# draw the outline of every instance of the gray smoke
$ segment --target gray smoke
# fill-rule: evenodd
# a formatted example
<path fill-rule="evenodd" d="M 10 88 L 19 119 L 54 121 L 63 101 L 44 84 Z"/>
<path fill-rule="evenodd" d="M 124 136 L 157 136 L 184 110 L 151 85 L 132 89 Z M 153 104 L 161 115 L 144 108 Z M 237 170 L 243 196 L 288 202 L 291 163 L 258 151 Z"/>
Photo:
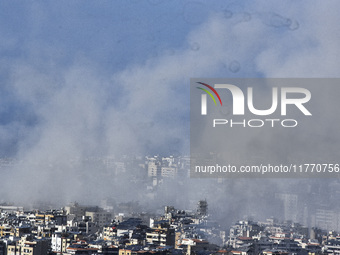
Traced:
<path fill-rule="evenodd" d="M 40 42 L 37 48 L 27 43 L 15 54 L 3 58 L 0 63 L 2 76 L 0 89 L 2 95 L 0 133 L 2 155 L 16 158 L 14 166 L 2 167 L 0 182 L 0 200 L 28 204 L 38 201 L 54 203 L 59 205 L 75 200 L 85 203 L 98 204 L 101 198 L 112 198 L 116 201 L 138 201 L 146 207 L 158 206 L 168 203 L 183 207 L 205 197 L 208 201 L 210 210 L 228 223 L 243 215 L 270 216 L 280 215 L 280 205 L 273 201 L 275 192 L 291 192 L 292 187 L 301 187 L 294 192 L 302 197 L 306 196 L 304 187 L 319 185 L 315 180 L 224 180 L 221 184 L 214 180 L 202 180 L 194 179 L 167 181 L 150 196 L 144 193 L 146 188 L 143 184 L 135 185 L 131 183 L 132 176 L 139 176 L 141 169 L 132 167 L 127 172 L 116 175 L 107 170 L 100 158 L 111 157 L 118 161 L 122 155 L 189 154 L 189 77 L 337 77 L 339 64 L 339 16 L 336 12 L 340 3 L 332 1 L 294 3 L 295 8 L 288 8 L 288 4 L 269 3 L 265 1 L 250 2 L 247 8 L 237 4 L 225 4 L 208 12 L 204 3 L 190 2 L 181 7 L 182 23 L 192 27 L 175 49 L 166 47 L 142 60 L 135 62 L 125 60 L 112 72 L 105 69 L 106 62 L 101 62 L 100 56 L 107 61 L 100 45 L 92 45 L 100 57 L 86 56 L 86 51 L 73 55 L 63 63 L 58 57 L 63 54 L 63 45 L 53 45 L 53 41 Z M 38 35 L 51 10 L 36 3 L 29 7 L 39 14 L 30 22 L 32 35 L 22 32 L 26 39 Z M 82 29 L 90 29 L 93 34 L 87 38 L 78 38 L 69 31 L 67 35 L 78 45 L 97 36 L 107 38 L 105 32 L 99 31 L 86 15 L 87 22 Z M 127 42 L 129 49 L 138 51 L 138 41 L 129 40 L 129 35 L 125 30 L 116 43 Z M 21 41 L 7 36 L 2 46 L 17 44 Z M 52 22 L 51 28 L 57 33 L 59 27 Z M 135 30 L 137 37 L 144 39 L 145 35 Z M 164 29 L 171 33 L 172 29 L 164 22 Z M 136 25 L 141 22 L 136 18 L 129 21 Z M 119 61 L 120 53 L 112 49 L 118 57 L 112 61 Z M 319 181 L 322 185 L 328 185 L 327 181 Z M 152 31 L 149 38 L 154 41 Z M 102 46 L 108 49 L 115 46 Z M 59 26 L 67 27 L 67 23 Z"/>

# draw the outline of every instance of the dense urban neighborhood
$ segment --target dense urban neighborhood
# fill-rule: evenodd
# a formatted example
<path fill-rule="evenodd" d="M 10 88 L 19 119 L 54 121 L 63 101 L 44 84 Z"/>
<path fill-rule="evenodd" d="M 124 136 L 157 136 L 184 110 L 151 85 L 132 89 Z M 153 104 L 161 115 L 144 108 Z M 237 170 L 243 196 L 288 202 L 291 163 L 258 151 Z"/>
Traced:
<path fill-rule="evenodd" d="M 340 13 L 340 0 L 303 0 L 299 1 L 235 0 L 0 0 L 0 255 L 340 255 Z"/>
<path fill-rule="evenodd" d="M 50 204 L 23 206 L 2 201 L 0 207 L 0 255 L 73 254 L 159 255 L 172 254 L 180 255 L 203 254 L 225 255 L 268 254 L 333 254 L 340 253 L 340 217 L 336 203 L 331 207 L 322 205 L 321 197 L 323 189 L 313 189 L 306 187 L 305 193 L 275 191 L 267 198 L 278 207 L 277 214 L 265 219 L 261 217 L 256 218 L 251 215 L 233 215 L 233 224 L 226 225 L 225 221 L 232 217 L 226 213 L 220 212 L 221 217 L 217 218 L 209 205 L 209 200 L 203 197 L 184 208 L 163 204 L 155 198 L 165 184 L 170 180 L 183 181 L 190 179 L 189 157 L 167 157 L 153 156 L 144 157 L 98 158 L 89 158 L 71 162 L 76 166 L 85 164 L 96 165 L 108 178 L 125 175 L 127 180 L 126 185 L 133 189 L 137 186 L 145 187 L 140 192 L 136 191 L 136 197 L 144 196 L 159 209 L 143 210 L 148 207 L 139 204 L 139 200 L 133 201 L 117 202 L 99 197 L 96 205 L 89 205 L 79 202 L 72 202 L 59 207 L 54 207 Z M 4 171 L 18 164 L 14 159 L 1 159 L 0 166 Z M 332 195 L 339 191 L 339 183 L 335 181 L 329 184 L 329 202 L 335 201 Z M 217 180 L 214 185 L 217 190 L 224 185 L 222 180 Z M 305 202 L 313 194 L 314 208 Z M 237 205 L 237 199 L 235 204 L 230 204 L 231 209 Z M 174 193 L 174 189 L 165 191 Z M 258 196 L 264 195 L 258 192 Z"/>
<path fill-rule="evenodd" d="M 340 235 L 333 231 L 328 232 L 315 228 L 309 228 L 293 222 L 279 222 L 274 219 L 268 219 L 264 222 L 239 220 L 227 230 L 221 229 L 218 223 L 210 218 L 208 212 L 208 204 L 205 199 L 197 202 L 197 208 L 194 212 L 177 209 L 172 206 L 165 206 L 163 215 L 153 216 L 146 213 L 137 213 L 130 215 L 120 213 L 116 214 L 111 210 L 105 210 L 97 206 L 93 207 L 73 203 L 58 210 L 38 211 L 40 210 L 26 211 L 21 207 L 4 205 L 0 207 L 1 212 L 0 227 L 0 254 L 18 254 L 22 255 L 47 254 L 81 254 L 154 255 L 176 254 L 180 255 L 203 254 L 225 255 L 254 254 L 335 254 L 340 252 Z"/>

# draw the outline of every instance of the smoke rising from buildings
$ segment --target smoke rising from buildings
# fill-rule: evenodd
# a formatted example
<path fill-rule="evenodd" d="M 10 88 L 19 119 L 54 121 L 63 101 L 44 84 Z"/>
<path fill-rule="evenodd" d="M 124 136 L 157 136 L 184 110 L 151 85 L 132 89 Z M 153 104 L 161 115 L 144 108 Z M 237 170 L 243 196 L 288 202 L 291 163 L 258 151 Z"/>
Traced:
<path fill-rule="evenodd" d="M 117 201 L 137 201 L 148 205 L 169 203 L 183 205 L 190 201 L 207 198 L 210 210 L 223 218 L 233 215 L 280 215 L 280 207 L 272 204 L 273 191 L 288 192 L 302 182 L 297 192 L 307 195 L 302 189 L 315 187 L 317 181 L 299 180 L 225 180 L 219 185 L 216 180 L 187 179 L 181 182 L 177 180 L 165 182 L 162 190 L 158 190 L 153 199 L 139 192 L 143 187 L 129 184 L 131 174 L 127 173 L 108 178 L 108 174 L 104 168 L 98 168 L 93 158 L 113 156 L 118 158 L 123 155 L 189 154 L 189 77 L 337 77 L 339 64 L 339 17 L 336 12 L 339 8 L 339 3 L 334 1 L 287 3 L 269 3 L 265 1 L 249 1 L 247 5 L 223 1 L 209 5 L 198 1 L 177 5 L 164 2 L 148 5 L 144 13 L 131 7 L 141 4 L 133 1 L 125 5 L 119 3 L 118 10 L 129 15 L 124 17 L 106 3 L 98 7 L 87 5 L 81 8 L 79 2 L 62 2 L 62 10 L 51 3 L 27 3 L 20 8 L 23 15 L 5 23 L 19 29 L 16 34 L 2 24 L 0 28 L 4 36 L 0 45 L 3 50 L 1 61 L 0 146 L 2 156 L 16 158 L 16 164 L 2 169 L 0 184 L 1 200 L 27 204 L 31 201 L 43 201 L 60 204 L 76 200 L 86 203 L 97 203 L 102 197 L 113 198 Z M 4 6 L 13 12 L 17 10 L 12 6 Z"/>

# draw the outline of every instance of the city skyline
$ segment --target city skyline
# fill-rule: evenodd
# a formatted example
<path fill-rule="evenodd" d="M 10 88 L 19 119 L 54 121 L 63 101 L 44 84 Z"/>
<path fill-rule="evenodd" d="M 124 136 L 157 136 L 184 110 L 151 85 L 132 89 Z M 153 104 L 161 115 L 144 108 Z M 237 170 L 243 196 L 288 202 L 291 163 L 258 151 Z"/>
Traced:
<path fill-rule="evenodd" d="M 229 132 L 223 141 L 229 157 L 237 163 L 242 163 L 241 153 L 246 159 L 268 162 L 275 159 L 281 165 L 294 157 L 309 164 L 311 160 L 325 161 L 338 160 L 338 153 L 340 120 L 336 112 L 339 93 L 318 83 L 319 79 L 339 78 L 340 54 L 339 11 L 340 2 L 331 0 L 321 1 L 288 1 L 172 0 L 85 1 L 81 0 L 39 1 L 24 1 L 13 0 L 0 3 L 0 173 L 0 203 L 27 207 L 42 206 L 58 207 L 76 201 L 84 205 L 100 205 L 100 201 L 107 201 L 111 207 L 130 202 L 137 211 L 157 211 L 159 207 L 168 205 L 185 210 L 192 209 L 197 201 L 207 200 L 211 215 L 225 228 L 248 216 L 263 222 L 268 218 L 276 217 L 283 221 L 297 221 L 305 226 L 340 230 L 340 183 L 338 179 L 316 178 L 305 179 L 299 178 L 234 178 L 190 178 L 190 123 L 190 79 L 249 78 L 304 78 L 315 79 L 315 83 L 306 86 L 311 92 L 310 104 L 305 107 L 314 115 L 294 130 L 284 133 L 278 128 L 272 136 L 265 128 L 244 132 Z M 227 116 L 231 110 L 221 107 L 232 100 L 221 94 L 218 111 Z M 256 85 L 255 93 L 263 99 L 271 85 Z M 200 101 L 201 91 L 194 87 Z M 252 105 L 258 110 L 264 105 Z M 199 137 L 204 127 L 196 132 Z"/>

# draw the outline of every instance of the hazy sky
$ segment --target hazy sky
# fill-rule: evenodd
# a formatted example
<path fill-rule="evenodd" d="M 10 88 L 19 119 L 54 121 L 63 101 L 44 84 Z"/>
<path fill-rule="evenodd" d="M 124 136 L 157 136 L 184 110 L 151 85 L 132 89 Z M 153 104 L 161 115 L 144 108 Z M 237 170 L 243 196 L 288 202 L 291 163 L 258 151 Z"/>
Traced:
<path fill-rule="evenodd" d="M 336 13 L 338 1 L 270 1 L 157 1 L 5 1 L 0 3 L 1 96 L 0 109 L 1 155 L 26 154 L 27 150 L 43 149 L 47 153 L 47 147 L 54 153 L 64 147 L 89 155 L 96 151 L 105 154 L 116 151 L 118 145 L 130 151 L 132 146 L 137 150 L 164 151 L 164 143 L 172 151 L 188 151 L 189 77 L 337 77 L 339 60 L 339 19 Z"/>
<path fill-rule="evenodd" d="M 113 155 L 118 152 L 155 153 L 189 153 L 189 78 L 195 77 L 339 77 L 340 58 L 339 1 L 185 1 L 176 0 L 122 1 L 66 1 L 0 1 L 0 8 L 0 156 L 11 156 L 32 164 L 53 164 L 70 158 L 97 155 Z M 51 175 L 44 169 L 35 167 L 29 170 L 21 168 L 6 175 L 10 180 L 25 183 L 30 180 L 43 183 L 58 175 L 58 171 Z M 33 195 L 43 191 L 28 187 Z"/>

